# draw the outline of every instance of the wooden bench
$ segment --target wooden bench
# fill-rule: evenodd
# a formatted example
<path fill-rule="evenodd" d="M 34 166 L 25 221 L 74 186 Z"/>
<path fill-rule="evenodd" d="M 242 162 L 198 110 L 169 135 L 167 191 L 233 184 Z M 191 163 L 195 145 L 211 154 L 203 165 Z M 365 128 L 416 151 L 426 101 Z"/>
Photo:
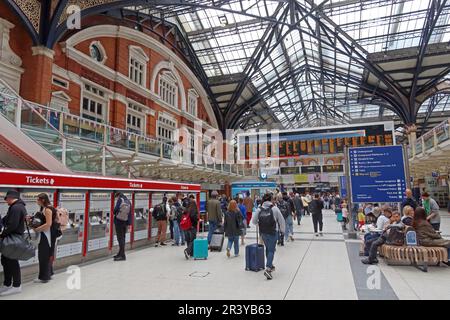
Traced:
<path fill-rule="evenodd" d="M 382 245 L 379 249 L 379 254 L 384 258 L 388 265 L 412 265 L 424 272 L 428 272 L 428 265 L 441 265 L 439 263 L 448 261 L 448 252 L 446 247 L 434 247 L 412 246 L 402 246 Z"/>

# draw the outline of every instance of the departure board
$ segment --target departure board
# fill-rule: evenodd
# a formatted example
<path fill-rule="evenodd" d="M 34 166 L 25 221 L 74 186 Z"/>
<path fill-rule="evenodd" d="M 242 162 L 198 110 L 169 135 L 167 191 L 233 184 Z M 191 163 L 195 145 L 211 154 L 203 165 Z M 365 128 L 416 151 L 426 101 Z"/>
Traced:
<path fill-rule="evenodd" d="M 320 155 L 342 154 L 345 147 L 388 146 L 394 144 L 394 122 L 379 122 L 364 124 L 313 128 L 294 130 L 285 130 L 273 132 L 267 131 L 260 133 L 244 133 L 238 135 L 239 155 L 239 160 L 243 161 L 263 159 L 296 158 L 303 156 Z"/>

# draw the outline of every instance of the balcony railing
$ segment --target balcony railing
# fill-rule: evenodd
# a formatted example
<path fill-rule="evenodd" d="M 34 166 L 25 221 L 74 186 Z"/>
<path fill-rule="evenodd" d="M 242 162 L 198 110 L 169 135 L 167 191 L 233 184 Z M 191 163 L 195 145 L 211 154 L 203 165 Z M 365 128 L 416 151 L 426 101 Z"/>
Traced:
<path fill-rule="evenodd" d="M 179 163 L 199 166 L 223 173 L 232 173 L 239 174 L 238 165 L 218 164 L 195 164 L 195 155 L 194 150 L 182 151 L 175 148 L 175 144 L 131 132 L 105 124 L 97 122 L 58 110 L 26 101 L 19 96 L 0 79 L 0 113 L 30 136 L 71 169 L 77 171 L 84 171 L 100 173 L 105 175 L 117 173 L 120 169 L 113 165 L 108 166 L 108 162 L 123 163 L 107 152 L 103 148 L 118 148 L 132 151 L 136 154 L 152 155 L 161 159 L 178 159 Z M 85 140 L 85 144 L 79 142 Z"/>
<path fill-rule="evenodd" d="M 408 154 L 410 159 L 430 153 L 437 149 L 437 147 L 441 145 L 450 140 L 450 119 L 447 119 L 429 131 L 424 134 L 416 140 L 414 144 L 408 146 Z"/>

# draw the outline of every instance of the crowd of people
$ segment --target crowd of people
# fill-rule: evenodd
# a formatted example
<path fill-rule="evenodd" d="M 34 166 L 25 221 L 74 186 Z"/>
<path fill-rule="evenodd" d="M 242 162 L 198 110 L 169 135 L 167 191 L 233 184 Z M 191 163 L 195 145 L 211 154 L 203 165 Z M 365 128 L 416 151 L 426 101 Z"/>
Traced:
<path fill-rule="evenodd" d="M 418 244 L 422 246 L 443 247 L 447 248 L 450 258 L 450 241 L 443 238 L 440 233 L 440 208 L 436 201 L 426 192 L 422 193 L 420 201 L 414 199 L 411 189 L 405 190 L 405 199 L 401 205 L 401 211 L 397 211 L 388 205 L 380 206 L 373 204 L 366 204 L 358 210 L 364 219 L 361 223 L 374 227 L 365 229 L 369 231 L 364 234 L 364 250 L 363 255 L 367 257 L 361 261 L 365 264 L 378 264 L 377 255 L 379 247 L 386 243 L 391 244 L 397 238 L 404 239 L 404 234 L 408 231 L 415 231 Z M 443 263 L 450 265 L 448 261 L 444 261 Z"/>
<path fill-rule="evenodd" d="M 317 193 L 312 195 L 308 192 L 302 193 L 277 191 L 252 198 L 249 193 L 231 198 L 213 191 L 206 205 L 206 216 L 204 220 L 200 219 L 199 208 L 194 195 L 178 194 L 169 198 L 164 196 L 161 203 L 156 204 L 150 211 L 157 224 L 156 247 L 167 245 L 166 240 L 168 227 L 173 246 L 185 246 L 184 255 L 187 261 L 194 256 L 194 243 L 201 222 L 203 229 L 208 221 L 208 232 L 207 239 L 209 245 L 215 231 L 221 228 L 226 238 L 226 255 L 231 258 L 231 250 L 234 249 L 234 256 L 239 256 L 241 245 L 245 245 L 245 237 L 251 224 L 257 226 L 257 232 L 265 248 L 266 261 L 264 275 L 271 281 L 275 267 L 273 263 L 277 246 L 284 246 L 285 242 L 294 241 L 294 222 L 300 225 L 305 216 L 311 216 L 315 237 L 323 236 L 323 209 L 330 209 L 342 215 L 342 223 L 344 230 L 350 220 L 354 224 L 349 227 L 359 231 L 364 225 L 372 225 L 372 230 L 364 235 L 364 264 L 374 264 L 378 262 L 377 257 L 378 248 L 388 241 L 395 232 L 409 228 L 417 233 L 418 243 L 423 246 L 439 246 L 448 248 L 450 257 L 450 240 L 443 239 L 440 234 L 440 217 L 438 203 L 425 191 L 419 201 L 415 200 L 410 189 L 405 191 L 405 199 L 401 205 L 401 211 L 395 211 L 390 206 L 367 203 L 363 205 L 354 204 L 350 209 L 346 200 L 337 193 Z M 22 235 L 29 226 L 39 238 L 38 245 L 39 274 L 35 282 L 46 283 L 52 279 L 56 242 L 63 235 L 57 211 L 51 204 L 47 194 L 42 193 L 37 196 L 36 202 L 40 209 L 39 216 L 28 214 L 24 203 L 17 191 L 12 190 L 7 192 L 5 200 L 9 207 L 7 214 L 0 221 L 0 239 L 13 234 Z M 115 193 L 114 222 L 119 248 L 118 254 L 113 257 L 114 261 L 126 261 L 125 248 L 126 233 L 132 220 L 131 203 L 122 192 Z M 4 272 L 4 281 L 0 291 L 0 296 L 21 293 L 21 272 L 18 260 L 9 258 L 2 254 L 1 261 Z"/>
<path fill-rule="evenodd" d="M 239 237 L 241 237 L 241 245 L 245 244 L 246 229 L 252 224 L 258 226 L 258 231 L 261 241 L 264 245 L 266 257 L 265 275 L 269 280 L 273 278 L 272 274 L 275 269 L 273 262 L 277 245 L 284 246 L 286 242 L 294 241 L 294 223 L 301 224 L 303 216 L 311 216 L 316 237 L 323 236 L 323 209 L 330 209 L 341 208 L 342 201 L 338 193 L 317 193 L 312 195 L 308 192 L 301 193 L 295 192 L 281 192 L 275 189 L 275 192 L 267 193 L 262 196 L 251 197 L 249 193 L 236 195 L 234 199 L 223 196 L 218 200 L 218 193 L 213 191 L 206 207 L 209 225 L 208 243 L 211 242 L 212 235 L 219 225 L 224 225 L 224 233 L 227 238 L 226 256 L 230 257 L 234 245 L 234 256 L 239 256 Z"/>

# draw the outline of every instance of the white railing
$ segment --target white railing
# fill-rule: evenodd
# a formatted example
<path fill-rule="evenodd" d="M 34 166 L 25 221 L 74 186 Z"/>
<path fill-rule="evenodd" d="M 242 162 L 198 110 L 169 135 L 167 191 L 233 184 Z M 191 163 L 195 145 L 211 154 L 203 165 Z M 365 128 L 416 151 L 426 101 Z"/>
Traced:
<path fill-rule="evenodd" d="M 0 79 L 0 113 L 39 143 L 64 164 L 75 171 L 92 171 L 107 175 L 107 162 L 110 158 L 120 164 L 125 163 L 115 157 L 110 148 L 118 148 L 132 151 L 136 154 L 145 154 L 154 156 L 160 159 L 173 159 L 175 144 L 161 141 L 155 138 L 131 132 L 102 123 L 96 122 L 82 117 L 24 100 L 11 89 L 4 81 Z M 238 165 L 194 163 L 194 150 L 188 150 L 189 154 L 184 156 L 180 150 L 176 158 L 181 160 L 181 164 L 188 164 L 206 168 L 223 173 L 239 173 Z M 79 155 L 87 154 L 79 150 L 80 140 L 90 144 L 98 145 L 98 156 L 101 160 L 100 167 L 89 162 L 95 155 L 90 150 L 90 156 L 83 160 Z M 42 135 L 56 137 L 51 144 L 42 142 Z M 73 157 L 81 159 L 70 162 Z"/>
<path fill-rule="evenodd" d="M 414 144 L 408 146 L 408 152 L 409 158 L 413 158 L 417 156 L 421 156 L 426 154 L 432 152 L 440 145 L 449 140 L 450 140 L 450 118 L 444 121 L 429 131 L 424 134 L 416 140 Z"/>

